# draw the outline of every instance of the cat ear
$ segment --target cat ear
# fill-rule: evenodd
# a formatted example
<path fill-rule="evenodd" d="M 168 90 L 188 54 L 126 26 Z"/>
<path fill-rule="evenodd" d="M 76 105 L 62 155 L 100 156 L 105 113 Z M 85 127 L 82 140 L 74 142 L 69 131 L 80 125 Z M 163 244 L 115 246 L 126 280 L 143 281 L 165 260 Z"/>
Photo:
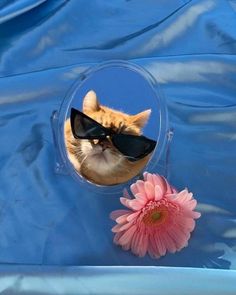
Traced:
<path fill-rule="evenodd" d="M 84 98 L 83 103 L 83 112 L 86 112 L 97 111 L 101 108 L 100 107 L 97 97 L 96 93 L 92 90 L 90 90 L 86 95 Z"/>
<path fill-rule="evenodd" d="M 132 117 L 133 124 L 134 124 L 139 127 L 142 128 L 144 127 L 147 122 L 149 118 L 151 113 L 151 109 L 149 109 L 132 116 L 133 118 Z"/>

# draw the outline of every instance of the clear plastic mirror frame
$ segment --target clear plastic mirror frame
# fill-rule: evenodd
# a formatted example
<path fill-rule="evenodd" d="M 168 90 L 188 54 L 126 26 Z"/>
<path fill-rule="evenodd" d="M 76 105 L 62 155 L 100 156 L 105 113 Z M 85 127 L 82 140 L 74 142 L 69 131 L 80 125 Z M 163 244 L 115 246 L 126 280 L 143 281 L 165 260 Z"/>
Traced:
<path fill-rule="evenodd" d="M 143 171 L 154 171 L 163 153 L 167 148 L 167 143 L 169 139 L 168 124 L 168 117 L 166 103 L 158 84 L 154 77 L 147 71 L 143 68 L 135 64 L 125 61 L 112 61 L 106 62 L 90 68 L 79 75 L 76 81 L 68 92 L 62 103 L 59 111 L 54 111 L 51 118 L 55 146 L 56 160 L 56 165 L 55 172 L 61 174 L 69 174 L 81 185 L 98 193 L 106 193 L 110 194 L 120 192 L 136 180 L 141 178 Z M 144 79 L 145 79 L 154 95 L 156 100 L 156 106 L 159 111 L 159 118 L 157 123 L 159 127 L 155 138 L 157 144 L 148 163 L 139 174 L 125 183 L 109 186 L 95 184 L 82 177 L 75 169 L 68 157 L 64 137 L 64 124 L 73 101 L 76 95 L 80 90 L 84 83 L 94 75 L 98 75 L 100 71 L 104 69 L 115 68 L 117 67 L 131 71 L 132 71 L 139 75 Z"/>

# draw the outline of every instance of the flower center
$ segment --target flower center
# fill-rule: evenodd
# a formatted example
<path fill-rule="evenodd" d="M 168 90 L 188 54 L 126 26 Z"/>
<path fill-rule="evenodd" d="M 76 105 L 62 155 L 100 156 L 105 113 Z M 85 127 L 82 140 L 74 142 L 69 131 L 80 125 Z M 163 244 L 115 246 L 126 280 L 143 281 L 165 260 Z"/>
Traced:
<path fill-rule="evenodd" d="M 154 226 L 159 225 L 165 222 L 166 218 L 168 217 L 168 213 L 167 208 L 163 207 L 158 207 L 160 208 L 156 208 L 146 211 L 142 219 L 145 225 Z"/>
<path fill-rule="evenodd" d="M 151 216 L 152 221 L 155 222 L 159 219 L 161 218 L 161 212 L 156 211 L 158 212 L 153 212 Z"/>

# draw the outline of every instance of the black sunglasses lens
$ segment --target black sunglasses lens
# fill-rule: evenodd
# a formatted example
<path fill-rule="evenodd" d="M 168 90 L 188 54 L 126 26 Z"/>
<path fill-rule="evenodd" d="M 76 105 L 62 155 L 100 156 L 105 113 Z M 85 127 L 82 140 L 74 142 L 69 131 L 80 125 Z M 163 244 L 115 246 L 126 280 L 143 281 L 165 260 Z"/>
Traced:
<path fill-rule="evenodd" d="M 138 136 L 122 134 L 115 134 L 112 139 L 113 143 L 115 146 L 121 153 L 130 158 L 130 160 L 139 159 L 143 158 L 154 150 L 156 143 L 155 141 L 147 138 L 143 136 Z"/>
<path fill-rule="evenodd" d="M 106 135 L 104 130 L 100 124 L 93 120 L 88 117 L 82 113 L 72 108 L 71 111 L 71 126 L 74 137 L 83 139 L 94 139 L 99 138 L 107 136 Z"/>

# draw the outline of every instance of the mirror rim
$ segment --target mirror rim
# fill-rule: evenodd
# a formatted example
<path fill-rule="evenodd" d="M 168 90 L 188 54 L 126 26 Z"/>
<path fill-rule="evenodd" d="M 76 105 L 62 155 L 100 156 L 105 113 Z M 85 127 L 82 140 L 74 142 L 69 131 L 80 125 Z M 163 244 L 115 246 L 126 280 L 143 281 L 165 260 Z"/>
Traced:
<path fill-rule="evenodd" d="M 59 165 L 64 166 L 65 170 L 77 181 L 84 186 L 91 190 L 91 189 L 97 193 L 113 194 L 118 192 L 122 192 L 124 188 L 140 178 L 140 176 L 145 170 L 152 171 L 155 166 L 159 161 L 167 142 L 168 130 L 168 115 L 166 103 L 164 96 L 156 79 L 145 69 L 137 64 L 121 60 L 112 60 L 110 61 L 104 62 L 94 66 L 91 66 L 79 74 L 78 77 L 67 92 L 63 100 L 58 113 L 58 124 L 56 132 L 57 141 L 59 152 L 60 161 Z M 74 96 L 88 79 L 99 71 L 109 67 L 120 67 L 128 69 L 126 70 L 131 70 L 137 73 L 143 77 L 151 88 L 152 91 L 157 100 L 157 104 L 160 110 L 159 125 L 160 123 L 159 133 L 155 139 L 157 144 L 150 159 L 140 173 L 124 183 L 109 186 L 96 184 L 86 179 L 77 172 L 68 157 L 64 137 L 64 123 L 67 118 L 67 115 L 71 107 Z"/>

